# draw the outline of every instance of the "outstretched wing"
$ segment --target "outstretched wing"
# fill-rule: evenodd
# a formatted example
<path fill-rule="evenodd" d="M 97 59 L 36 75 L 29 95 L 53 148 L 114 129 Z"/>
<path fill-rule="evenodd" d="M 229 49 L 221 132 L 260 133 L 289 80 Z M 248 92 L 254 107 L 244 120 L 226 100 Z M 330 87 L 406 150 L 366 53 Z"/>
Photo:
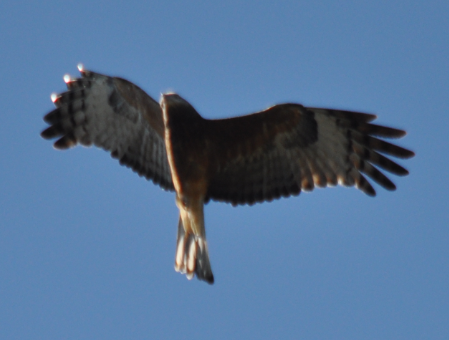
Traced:
<path fill-rule="evenodd" d="M 40 134 L 44 139 L 59 138 L 54 144 L 55 149 L 66 149 L 79 144 L 86 146 L 95 145 L 111 152 L 112 157 L 119 159 L 121 164 L 131 168 L 140 175 L 150 179 L 155 183 L 168 190 L 174 190 L 164 142 L 164 127 L 162 113 L 159 104 L 138 87 L 126 80 L 120 78 L 107 76 L 85 70 L 79 65 L 82 77 L 74 80 L 67 75 L 63 78 L 67 85 L 68 91 L 59 95 L 51 95 L 56 108 L 43 118 L 50 126 Z"/>
<path fill-rule="evenodd" d="M 236 204 L 251 204 L 299 194 L 301 190 L 311 191 L 316 186 L 320 187 L 340 185 L 351 186 L 355 185 L 369 196 L 375 196 L 375 190 L 362 174 L 363 173 L 388 190 L 395 190 L 395 186 L 376 166 L 397 175 L 407 175 L 408 171 L 380 153 L 402 158 L 408 158 L 414 156 L 413 152 L 374 137 L 397 138 L 404 136 L 406 131 L 370 124 L 369 122 L 375 119 L 375 115 L 346 111 L 312 108 L 307 108 L 297 104 L 283 104 L 274 106 L 262 112 L 236 118 L 208 121 L 208 139 L 215 149 L 213 162 L 217 165 L 209 180 L 209 188 L 206 201 L 210 199 Z"/>

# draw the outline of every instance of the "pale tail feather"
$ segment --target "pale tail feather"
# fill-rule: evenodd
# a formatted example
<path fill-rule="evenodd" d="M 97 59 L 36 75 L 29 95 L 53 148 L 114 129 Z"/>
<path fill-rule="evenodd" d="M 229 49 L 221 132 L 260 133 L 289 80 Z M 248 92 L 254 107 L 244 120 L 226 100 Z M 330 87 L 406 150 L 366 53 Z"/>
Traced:
<path fill-rule="evenodd" d="M 177 242 L 175 262 L 175 269 L 176 271 L 186 275 L 188 279 L 192 279 L 195 273 L 198 279 L 208 282 L 210 284 L 214 284 L 214 277 L 211 268 L 208 251 L 207 242 L 205 238 L 191 233 L 186 234 L 181 218 L 179 217 Z"/>

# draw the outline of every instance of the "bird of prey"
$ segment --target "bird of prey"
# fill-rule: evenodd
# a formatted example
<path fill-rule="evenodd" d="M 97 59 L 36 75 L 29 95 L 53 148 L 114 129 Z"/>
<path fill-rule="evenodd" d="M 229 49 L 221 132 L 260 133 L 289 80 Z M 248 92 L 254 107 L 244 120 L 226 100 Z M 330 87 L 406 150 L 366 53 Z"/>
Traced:
<path fill-rule="evenodd" d="M 176 203 L 180 211 L 175 261 L 175 269 L 191 279 L 194 275 L 212 285 L 214 278 L 210 263 L 204 223 L 204 204 L 211 200 L 230 203 L 236 205 L 252 204 L 295 195 L 319 187 L 340 185 L 355 186 L 369 196 L 375 196 L 375 190 L 362 174 L 365 174 L 387 190 L 396 190 L 395 185 L 377 167 L 401 176 L 409 172 L 383 154 L 406 159 L 415 156 L 413 152 L 378 138 L 399 138 L 407 134 L 403 130 L 371 124 L 376 115 L 348 111 L 308 107 L 292 103 L 275 105 L 263 111 L 234 118 L 209 120 L 202 117 L 185 99 L 174 93 L 163 94 L 158 103 L 137 86 L 122 78 L 108 76 L 86 70 L 79 64 L 80 78 L 63 77 L 69 91 L 50 97 L 57 108 L 43 117 L 50 126 L 40 134 L 45 139 L 59 138 L 54 144 L 55 149 L 66 149 L 79 144 L 86 146 L 94 145 L 110 152 L 119 162 L 165 189 L 176 192 Z"/>

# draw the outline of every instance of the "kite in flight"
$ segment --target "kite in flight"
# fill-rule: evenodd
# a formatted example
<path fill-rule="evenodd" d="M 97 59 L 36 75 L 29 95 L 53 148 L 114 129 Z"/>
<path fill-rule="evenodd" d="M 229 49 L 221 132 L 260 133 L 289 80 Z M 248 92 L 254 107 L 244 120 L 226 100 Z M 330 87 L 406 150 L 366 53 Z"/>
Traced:
<path fill-rule="evenodd" d="M 176 203 L 180 212 L 175 260 L 175 269 L 191 279 L 194 275 L 212 285 L 214 279 L 209 258 L 204 221 L 204 204 L 211 200 L 240 205 L 257 203 L 299 194 L 301 190 L 310 191 L 317 187 L 341 185 L 354 186 L 370 196 L 375 196 L 375 190 L 362 174 L 367 176 L 387 190 L 396 190 L 395 185 L 377 167 L 401 176 L 407 175 L 408 171 L 388 158 L 384 154 L 400 158 L 414 157 L 413 152 L 378 138 L 401 138 L 407 133 L 402 130 L 371 124 L 376 115 L 347 111 L 307 107 L 291 103 L 276 105 L 260 112 L 234 118 L 209 120 L 204 118 L 185 100 L 175 93 L 162 94 L 159 104 L 137 86 L 122 78 L 106 76 L 86 70 L 80 65 L 81 78 L 63 77 L 69 91 L 50 97 L 57 108 L 43 117 L 50 126 L 40 134 L 45 139 L 58 138 L 53 147 L 63 150 L 79 144 L 86 146 L 94 145 L 108 151 L 124 165 L 167 190 L 176 191 Z"/>

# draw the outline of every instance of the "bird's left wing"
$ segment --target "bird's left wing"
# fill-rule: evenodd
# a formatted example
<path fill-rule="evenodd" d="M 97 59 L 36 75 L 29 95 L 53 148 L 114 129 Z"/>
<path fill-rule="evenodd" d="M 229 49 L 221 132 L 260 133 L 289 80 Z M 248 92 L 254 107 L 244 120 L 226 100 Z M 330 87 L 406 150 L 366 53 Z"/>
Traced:
<path fill-rule="evenodd" d="M 51 95 L 56 108 L 43 118 L 50 126 L 40 134 L 44 139 L 59 138 L 54 144 L 55 149 L 66 149 L 79 144 L 86 146 L 95 145 L 111 152 L 112 157 L 119 159 L 121 164 L 131 168 L 140 175 L 150 179 L 155 183 L 168 190 L 174 190 L 169 166 L 166 153 L 162 112 L 158 103 L 137 86 L 126 80 L 120 78 L 107 76 L 85 70 L 79 65 L 82 78 L 74 79 L 66 75 L 64 79 L 67 85 L 68 91 L 59 95 Z"/>
<path fill-rule="evenodd" d="M 210 199 L 236 204 L 251 204 L 299 194 L 301 190 L 311 191 L 316 186 L 321 187 L 338 185 L 355 186 L 370 196 L 375 196 L 375 190 L 362 174 L 363 173 L 388 190 L 395 190 L 395 186 L 376 166 L 397 175 L 407 175 L 408 171 L 380 153 L 402 158 L 413 157 L 413 152 L 375 137 L 398 138 L 405 135 L 405 131 L 369 123 L 377 116 L 356 112 L 304 107 L 298 104 L 280 104 L 258 113 L 235 118 L 207 121 L 207 146 L 211 148 L 209 162 L 213 164 L 206 201 Z"/>

